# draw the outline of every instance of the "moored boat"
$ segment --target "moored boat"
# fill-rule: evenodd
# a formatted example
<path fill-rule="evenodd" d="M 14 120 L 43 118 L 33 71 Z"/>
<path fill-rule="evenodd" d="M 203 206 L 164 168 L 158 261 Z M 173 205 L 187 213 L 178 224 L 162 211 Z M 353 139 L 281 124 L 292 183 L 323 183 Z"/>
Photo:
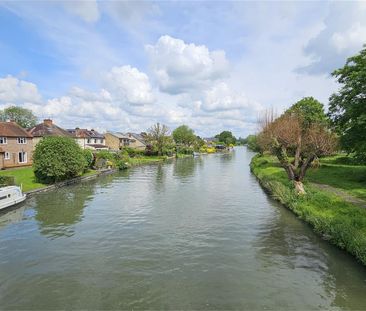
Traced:
<path fill-rule="evenodd" d="M 23 193 L 21 187 L 15 186 L 8 186 L 0 188 L 0 210 L 2 210 L 6 208 L 17 204 L 23 202 L 26 198 L 26 194 Z"/>

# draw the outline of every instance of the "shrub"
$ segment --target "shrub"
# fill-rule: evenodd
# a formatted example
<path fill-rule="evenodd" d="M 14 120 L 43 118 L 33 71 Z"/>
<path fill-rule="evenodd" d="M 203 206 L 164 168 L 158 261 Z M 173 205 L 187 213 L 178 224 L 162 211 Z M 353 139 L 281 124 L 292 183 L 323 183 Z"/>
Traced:
<path fill-rule="evenodd" d="M 94 162 L 94 157 L 93 153 L 89 150 L 85 149 L 84 151 L 83 149 L 83 155 L 85 159 L 87 164 L 86 168 L 91 168 L 93 166 Z"/>
<path fill-rule="evenodd" d="M 129 157 L 140 157 L 144 155 L 145 155 L 145 150 L 141 150 L 133 148 L 127 147 L 122 150 L 127 153 Z"/>
<path fill-rule="evenodd" d="M 0 176 L 0 186 L 8 186 L 15 185 L 15 177 L 13 176 Z"/>
<path fill-rule="evenodd" d="M 68 179 L 81 175 L 84 170 L 87 166 L 87 162 L 84 156 L 83 150 L 80 147 L 74 140 L 66 137 L 46 137 L 37 144 L 33 156 L 33 166 L 35 175 L 38 181 L 46 183 L 51 183 Z"/>

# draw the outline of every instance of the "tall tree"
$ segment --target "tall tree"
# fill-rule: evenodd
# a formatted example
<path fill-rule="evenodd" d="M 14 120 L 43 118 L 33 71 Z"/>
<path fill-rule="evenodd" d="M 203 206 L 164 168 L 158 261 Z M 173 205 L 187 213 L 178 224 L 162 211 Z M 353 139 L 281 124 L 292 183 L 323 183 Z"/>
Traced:
<path fill-rule="evenodd" d="M 37 118 L 30 109 L 14 106 L 12 106 L 0 111 L 0 120 L 3 121 L 11 120 L 16 122 L 19 125 L 24 128 L 29 128 L 35 126 L 37 123 Z"/>
<path fill-rule="evenodd" d="M 308 169 L 316 159 L 322 156 L 331 154 L 335 150 L 337 142 L 336 136 L 330 131 L 325 123 L 319 120 L 304 123 L 305 117 L 300 111 L 293 112 L 292 107 L 277 119 L 273 114 L 269 113 L 265 115 L 261 122 L 261 131 L 257 137 L 257 142 L 261 149 L 269 151 L 277 157 L 281 165 L 285 170 L 289 179 L 293 182 L 297 193 L 305 193 L 304 188 L 302 183 Z"/>
<path fill-rule="evenodd" d="M 164 148 L 170 144 L 171 142 L 171 138 L 169 135 L 169 128 L 165 125 L 159 124 L 161 123 L 157 123 L 152 126 L 152 127 L 148 129 L 146 137 L 147 142 L 151 144 L 157 149 L 158 155 L 163 155 Z"/>
<path fill-rule="evenodd" d="M 329 106 L 329 115 L 333 123 L 341 136 L 341 144 L 343 148 L 349 152 L 355 152 L 357 156 L 366 161 L 366 44 L 358 54 L 347 59 L 346 63 L 342 68 L 335 70 L 332 74 L 341 85 L 339 91 L 331 95 Z"/>
<path fill-rule="evenodd" d="M 302 119 L 303 127 L 308 127 L 312 125 L 310 124 L 317 123 L 327 123 L 328 119 L 324 111 L 324 106 L 319 101 L 312 97 L 305 97 L 297 102 L 289 108 L 286 112 L 287 113 L 296 115 Z"/>
<path fill-rule="evenodd" d="M 232 132 L 228 131 L 224 131 L 219 134 L 215 136 L 219 141 L 227 145 L 234 144 L 236 143 L 236 139 L 235 136 L 233 136 Z"/>
<path fill-rule="evenodd" d="M 191 129 L 186 125 L 181 125 L 174 130 L 172 134 L 174 140 L 177 144 L 181 144 L 186 146 L 189 147 L 193 145 L 196 140 L 196 137 L 193 130 Z"/>

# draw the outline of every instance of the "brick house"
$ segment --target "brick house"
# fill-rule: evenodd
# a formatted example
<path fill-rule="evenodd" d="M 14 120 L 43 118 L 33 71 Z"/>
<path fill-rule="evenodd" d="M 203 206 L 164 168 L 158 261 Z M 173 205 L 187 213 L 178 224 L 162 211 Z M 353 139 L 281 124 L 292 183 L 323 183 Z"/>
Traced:
<path fill-rule="evenodd" d="M 72 134 L 71 134 L 67 131 L 55 125 L 51 119 L 45 119 L 43 122 L 29 129 L 28 128 L 28 133 L 32 135 L 33 137 L 33 142 L 34 146 L 44 137 L 53 136 L 74 138 Z"/>
<path fill-rule="evenodd" d="M 120 150 L 124 147 L 129 147 L 131 139 L 126 135 L 122 133 L 118 132 L 108 132 L 104 134 L 105 138 L 105 144 L 112 150 Z"/>
<path fill-rule="evenodd" d="M 33 140 L 31 135 L 24 129 L 14 122 L 0 122 L 0 169 L 19 167 L 32 165 Z"/>
<path fill-rule="evenodd" d="M 90 130 L 86 129 L 74 128 L 76 129 L 67 129 L 67 130 L 74 138 L 81 148 L 85 149 L 98 150 L 108 150 L 108 148 L 105 144 L 105 140 L 104 135 L 99 133 L 93 129 Z"/>

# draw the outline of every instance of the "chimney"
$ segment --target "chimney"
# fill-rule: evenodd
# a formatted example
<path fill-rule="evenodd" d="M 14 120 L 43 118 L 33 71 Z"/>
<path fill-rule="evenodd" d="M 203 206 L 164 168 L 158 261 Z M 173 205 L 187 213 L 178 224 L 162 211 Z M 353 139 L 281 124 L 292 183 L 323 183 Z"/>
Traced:
<path fill-rule="evenodd" d="M 51 127 L 53 122 L 52 121 L 51 119 L 44 119 L 44 123 L 43 121 L 44 125 L 46 125 L 47 127 Z"/>

